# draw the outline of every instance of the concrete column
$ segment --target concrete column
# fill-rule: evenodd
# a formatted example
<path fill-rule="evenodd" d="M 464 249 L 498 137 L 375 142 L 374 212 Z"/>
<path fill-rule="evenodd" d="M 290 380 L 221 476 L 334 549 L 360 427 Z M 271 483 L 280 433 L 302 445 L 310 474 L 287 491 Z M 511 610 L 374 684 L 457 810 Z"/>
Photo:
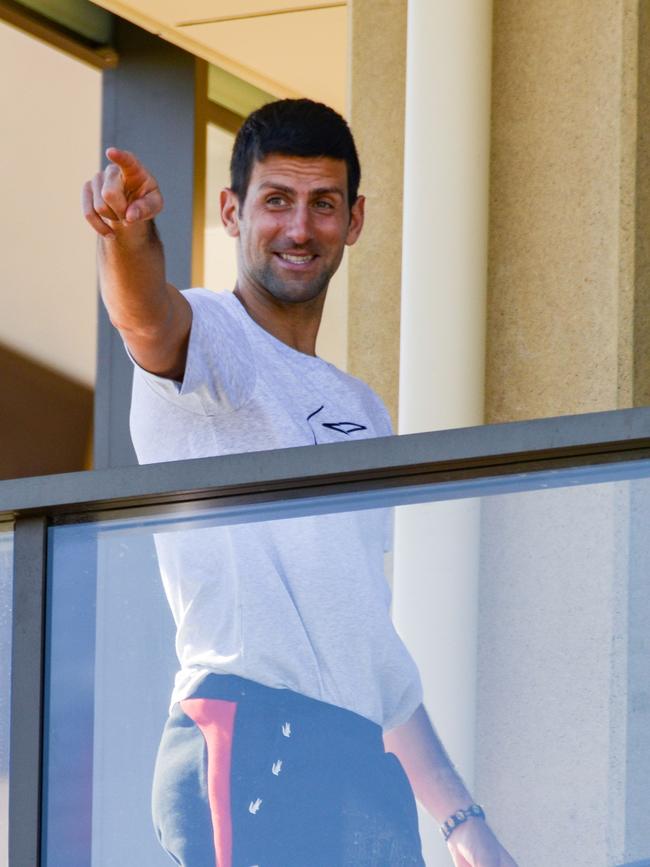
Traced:
<path fill-rule="evenodd" d="M 413 0 L 409 4 L 404 194 L 402 315 L 400 370 L 400 434 L 477 424 L 483 422 L 484 352 L 488 201 L 491 34 L 491 0 Z"/>
<path fill-rule="evenodd" d="M 400 307 L 405 70 L 406 58 L 406 18 L 407 0 L 350 0 L 350 120 L 359 151 L 362 169 L 361 191 L 366 197 L 366 222 L 361 240 L 350 250 L 348 277 L 348 371 L 370 384 L 383 398 L 396 426 L 397 418 L 400 341 Z"/>
<path fill-rule="evenodd" d="M 424 703 L 445 747 L 466 783 L 472 788 L 474 777 L 475 752 L 476 664 L 479 555 L 480 506 L 478 501 L 459 500 L 401 507 L 396 510 L 393 594 L 393 620 L 418 666 L 424 689 Z M 420 808 L 420 830 L 427 867 L 449 867 L 449 856 L 433 818 Z"/>
<path fill-rule="evenodd" d="M 408 17 L 399 423 L 400 434 L 477 424 L 483 421 L 484 350 L 488 201 L 491 22 L 491 0 L 409 0 Z M 397 513 L 394 578 L 394 619 L 417 662 L 423 679 L 426 706 L 448 750 L 468 784 L 472 786 L 474 763 L 479 526 L 480 510 L 477 501 L 460 501 L 399 509 Z M 450 859 L 433 819 L 422 814 L 420 823 L 427 866 L 446 867 Z"/>

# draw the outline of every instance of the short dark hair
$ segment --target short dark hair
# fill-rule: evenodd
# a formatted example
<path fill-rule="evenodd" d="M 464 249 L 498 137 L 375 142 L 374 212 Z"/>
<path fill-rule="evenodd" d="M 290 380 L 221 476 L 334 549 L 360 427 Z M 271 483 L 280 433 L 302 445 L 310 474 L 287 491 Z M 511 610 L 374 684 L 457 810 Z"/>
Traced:
<path fill-rule="evenodd" d="M 241 206 L 245 199 L 254 164 L 273 154 L 303 157 L 328 157 L 345 161 L 347 168 L 347 182 L 348 202 L 350 206 L 357 200 L 360 177 L 360 165 L 354 140 L 348 124 L 341 115 L 327 105 L 307 99 L 283 99 L 266 104 L 249 115 L 237 133 L 230 162 L 231 188 L 237 195 Z"/>

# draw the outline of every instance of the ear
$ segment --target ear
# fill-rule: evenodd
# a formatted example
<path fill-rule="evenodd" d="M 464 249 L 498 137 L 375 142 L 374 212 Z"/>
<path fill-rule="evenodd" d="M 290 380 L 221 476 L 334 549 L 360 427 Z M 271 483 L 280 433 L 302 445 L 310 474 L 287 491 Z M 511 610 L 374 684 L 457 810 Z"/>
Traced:
<path fill-rule="evenodd" d="M 351 246 L 356 242 L 361 232 L 364 223 L 365 201 L 365 196 L 358 196 L 355 202 L 350 209 L 350 220 L 347 232 L 346 241 L 346 245 Z"/>
<path fill-rule="evenodd" d="M 229 188 L 223 188 L 220 193 L 220 209 L 222 222 L 228 235 L 232 237 L 239 237 L 239 203 L 238 196 Z"/>

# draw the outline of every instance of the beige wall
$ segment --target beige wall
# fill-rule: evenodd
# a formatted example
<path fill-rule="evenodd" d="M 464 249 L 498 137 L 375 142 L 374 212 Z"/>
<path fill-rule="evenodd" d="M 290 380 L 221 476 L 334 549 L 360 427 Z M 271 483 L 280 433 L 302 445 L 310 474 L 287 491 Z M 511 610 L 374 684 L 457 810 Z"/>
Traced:
<path fill-rule="evenodd" d="M 639 0 L 638 36 L 637 115 L 635 229 L 634 238 L 635 242 L 633 360 L 634 369 L 633 382 L 633 406 L 650 406 L 650 162 L 648 157 L 650 147 L 650 0 Z M 632 60 L 637 56 L 632 52 Z"/>
<path fill-rule="evenodd" d="M 93 234 L 81 216 L 80 199 L 81 184 L 99 168 L 101 79 L 100 72 L 0 22 L 0 187 L 3 196 L 0 211 L 0 261 L 0 342 L 84 384 L 94 384 L 96 340 L 96 302 L 95 245 Z"/>
<path fill-rule="evenodd" d="M 494 3 L 487 337 L 485 395 L 485 421 L 492 422 L 613 409 L 650 403 L 650 248 L 646 227 L 650 222 L 650 174 L 645 168 L 650 131 L 650 65 L 647 48 L 650 25 L 650 4 L 645 0 L 498 0 Z M 350 9 L 350 115 L 361 153 L 369 212 L 363 239 L 349 257 L 348 368 L 370 382 L 386 401 L 395 419 L 399 388 L 400 266 L 402 245 L 395 215 L 402 205 L 405 18 L 406 0 L 354 0 Z"/>
<path fill-rule="evenodd" d="M 493 422 L 639 406 L 650 403 L 650 174 L 646 168 L 650 128 L 650 2 L 643 0 L 494 0 L 492 138 L 486 420 Z M 637 672 L 647 672 L 647 648 L 630 627 L 638 610 L 646 611 L 647 559 L 636 548 L 647 540 L 647 497 L 632 484 L 591 485 L 491 498 L 483 503 L 479 621 L 478 744 L 490 745 L 477 751 L 477 794 L 491 805 L 495 826 L 507 829 L 513 852 L 530 867 L 561 863 L 570 851 L 571 864 L 607 867 L 648 857 L 648 818 L 637 813 L 635 804 L 647 802 L 647 753 L 647 684 Z M 548 804 L 560 821 L 549 820 Z"/>
<path fill-rule="evenodd" d="M 490 250 L 486 409 L 486 420 L 490 422 L 622 408 L 633 402 L 633 348 L 637 30 L 637 2 L 622 0 L 495 0 L 494 26 Z"/>
<path fill-rule="evenodd" d="M 361 191 L 366 197 L 366 222 L 361 240 L 349 253 L 348 350 L 348 371 L 370 384 L 383 397 L 396 427 L 397 416 L 399 371 L 404 123 L 407 0 L 352 0 L 350 7 L 350 120 L 359 151 L 362 169 Z"/>
<path fill-rule="evenodd" d="M 482 503 L 481 572 L 479 605 L 476 782 L 475 796 L 485 805 L 491 822 L 521 867 L 612 867 L 648 856 L 647 832 L 628 842 L 638 848 L 626 849 L 626 780 L 629 758 L 643 758 L 647 748 L 630 757 L 626 748 L 628 685 L 627 590 L 638 554 L 631 548 L 630 487 L 628 483 L 571 486 L 486 497 Z"/>

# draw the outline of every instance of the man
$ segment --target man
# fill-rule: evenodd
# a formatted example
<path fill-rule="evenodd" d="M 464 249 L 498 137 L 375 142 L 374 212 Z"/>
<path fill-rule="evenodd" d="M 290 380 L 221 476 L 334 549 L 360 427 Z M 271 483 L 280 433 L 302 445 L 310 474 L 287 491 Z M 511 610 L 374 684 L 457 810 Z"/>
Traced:
<path fill-rule="evenodd" d="M 413 792 L 438 823 L 446 822 L 449 849 L 456 867 L 515 867 L 448 759 L 422 704 L 418 672 L 389 620 L 389 599 L 381 567 L 383 529 L 378 511 L 229 528 L 158 541 L 164 585 L 175 617 L 181 666 L 156 766 L 154 812 L 161 843 L 182 867 L 272 867 L 372 867 L 422 864 Z M 231 188 L 221 191 L 221 220 L 238 245 L 238 277 L 234 293 L 182 292 L 166 282 L 163 251 L 152 221 L 164 205 L 155 179 L 132 154 L 110 147 L 108 167 L 83 187 L 84 216 L 98 234 L 102 294 L 111 319 L 120 332 L 135 365 L 132 434 L 140 462 L 194 457 L 386 435 L 392 431 L 386 410 L 369 387 L 314 356 L 328 284 L 347 246 L 356 243 L 364 223 L 364 198 L 358 194 L 360 171 L 353 139 L 345 121 L 330 108 L 307 100 L 283 100 L 264 107 L 247 118 L 236 139 L 231 164 Z"/>

